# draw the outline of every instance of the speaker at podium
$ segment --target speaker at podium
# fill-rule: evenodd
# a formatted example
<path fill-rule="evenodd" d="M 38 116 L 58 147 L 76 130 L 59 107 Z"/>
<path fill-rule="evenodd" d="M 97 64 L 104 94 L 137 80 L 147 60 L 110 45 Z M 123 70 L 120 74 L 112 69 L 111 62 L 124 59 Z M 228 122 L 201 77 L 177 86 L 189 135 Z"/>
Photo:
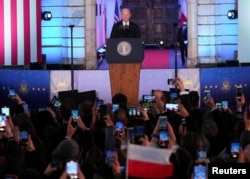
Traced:
<path fill-rule="evenodd" d="M 111 95 L 113 96 L 118 93 L 122 93 L 127 96 L 128 100 L 128 105 L 133 106 L 137 105 L 138 101 L 139 88 L 140 74 L 141 64 L 144 58 L 144 47 L 141 38 L 112 38 L 107 40 L 106 57 L 107 62 L 109 65 L 109 71 L 111 87 Z"/>

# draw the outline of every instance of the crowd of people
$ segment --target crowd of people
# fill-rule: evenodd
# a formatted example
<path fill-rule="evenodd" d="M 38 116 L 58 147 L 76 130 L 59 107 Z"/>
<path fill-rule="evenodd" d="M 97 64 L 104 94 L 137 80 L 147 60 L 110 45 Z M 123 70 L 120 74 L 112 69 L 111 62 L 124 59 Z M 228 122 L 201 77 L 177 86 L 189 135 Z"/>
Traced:
<path fill-rule="evenodd" d="M 206 165 L 213 162 L 218 163 L 238 162 L 245 163 L 250 161 L 250 116 L 249 109 L 245 110 L 246 106 L 244 95 L 236 99 L 237 108 L 235 112 L 231 108 L 223 109 L 216 106 L 216 100 L 211 96 L 207 99 L 200 99 L 197 91 L 187 91 L 181 78 L 177 77 L 175 86 L 178 94 L 174 99 L 168 91 L 152 90 L 150 101 L 144 101 L 133 107 L 136 112 L 129 113 L 130 107 L 127 103 L 127 97 L 123 94 L 119 93 L 112 97 L 111 104 L 100 104 L 98 100 L 83 100 L 78 106 L 73 99 L 69 98 L 62 100 L 59 105 L 49 104 L 45 110 L 39 110 L 32 112 L 25 110 L 25 103 L 18 94 L 9 98 L 16 101 L 16 105 L 11 107 L 6 119 L 1 121 L 0 144 L 0 178 L 37 179 L 64 179 L 68 178 L 93 179 L 126 178 L 127 144 L 132 143 L 141 146 L 173 150 L 169 159 L 174 167 L 172 179 L 194 179 L 194 165 Z M 199 105 L 200 100 L 206 104 L 207 110 L 200 110 Z M 170 103 L 177 107 L 165 107 Z M 112 104 L 120 107 L 112 110 Z"/>

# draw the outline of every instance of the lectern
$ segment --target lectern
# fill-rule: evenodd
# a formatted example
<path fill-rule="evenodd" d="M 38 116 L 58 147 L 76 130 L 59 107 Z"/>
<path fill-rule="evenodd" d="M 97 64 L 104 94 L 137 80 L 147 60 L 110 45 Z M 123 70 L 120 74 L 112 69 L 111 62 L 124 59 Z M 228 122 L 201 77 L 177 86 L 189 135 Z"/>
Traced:
<path fill-rule="evenodd" d="M 110 77 L 111 89 L 112 96 L 118 93 L 122 93 L 126 95 L 128 99 L 128 105 L 133 106 L 137 105 L 138 101 L 139 86 L 140 76 L 141 63 L 144 58 L 144 49 L 141 38 L 116 38 L 112 39 L 108 39 L 107 42 L 106 55 L 106 59 L 109 65 L 109 73 Z"/>

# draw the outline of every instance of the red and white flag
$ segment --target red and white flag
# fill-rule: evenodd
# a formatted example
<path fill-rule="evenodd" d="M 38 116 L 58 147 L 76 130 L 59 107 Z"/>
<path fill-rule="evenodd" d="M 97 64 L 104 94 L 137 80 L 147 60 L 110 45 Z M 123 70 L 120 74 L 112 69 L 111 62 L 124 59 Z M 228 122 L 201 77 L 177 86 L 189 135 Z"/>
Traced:
<path fill-rule="evenodd" d="M 187 4 L 186 0 L 179 0 L 180 11 L 179 16 L 179 25 L 182 26 L 183 22 L 186 21 L 187 21 Z"/>
<path fill-rule="evenodd" d="M 33 62 L 37 62 L 41 61 L 41 7 L 41 0 L 0 0 L 0 54 L 0 65 L 27 65 Z"/>
<path fill-rule="evenodd" d="M 132 144 L 128 144 L 127 155 L 127 165 L 126 170 L 128 178 L 129 177 L 135 177 L 151 179 L 157 179 L 169 177 L 173 176 L 173 165 L 169 162 L 169 158 L 172 152 L 172 150 L 166 149 L 160 149 L 152 147 L 148 147 Z"/>
<path fill-rule="evenodd" d="M 120 21 L 120 17 L 119 12 L 118 4 L 117 0 L 116 0 L 115 4 L 114 17 L 114 23 L 116 23 Z"/>

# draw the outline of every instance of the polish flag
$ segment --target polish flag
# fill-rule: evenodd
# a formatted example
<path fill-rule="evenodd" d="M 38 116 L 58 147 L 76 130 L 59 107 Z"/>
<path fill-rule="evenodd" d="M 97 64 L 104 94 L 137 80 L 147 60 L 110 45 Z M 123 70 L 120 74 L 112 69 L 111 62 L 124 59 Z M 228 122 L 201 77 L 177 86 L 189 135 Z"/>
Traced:
<path fill-rule="evenodd" d="M 41 61 L 42 57 L 41 50 L 41 0 L 0 0 L 0 54 L 0 65 L 27 65 L 33 62 L 37 62 Z"/>
<path fill-rule="evenodd" d="M 127 168 L 126 172 L 128 177 L 135 177 L 151 179 L 159 179 L 173 176 L 173 165 L 169 162 L 169 158 L 172 152 L 172 150 L 166 149 L 160 149 L 152 147 L 148 147 L 132 144 L 128 144 L 127 155 Z"/>
<path fill-rule="evenodd" d="M 186 0 L 179 0 L 180 11 L 179 18 L 179 25 L 182 26 L 183 22 L 183 21 L 187 21 L 187 5 Z"/>

